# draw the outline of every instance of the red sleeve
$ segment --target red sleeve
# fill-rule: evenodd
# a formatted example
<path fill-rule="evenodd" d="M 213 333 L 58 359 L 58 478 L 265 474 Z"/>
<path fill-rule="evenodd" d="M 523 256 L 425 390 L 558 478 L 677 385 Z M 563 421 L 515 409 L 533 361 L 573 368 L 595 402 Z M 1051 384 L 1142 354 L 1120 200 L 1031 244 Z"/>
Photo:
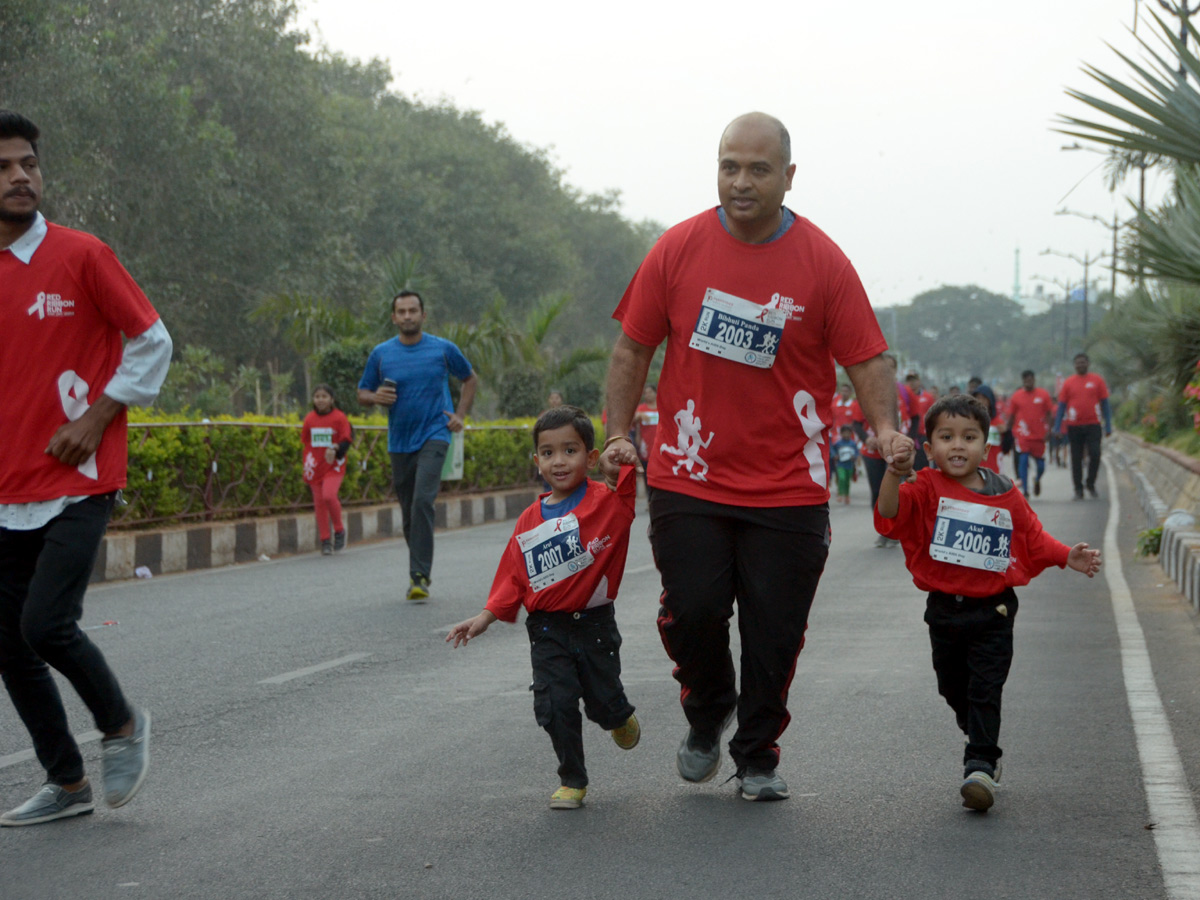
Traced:
<path fill-rule="evenodd" d="M 636 503 L 636 492 L 637 488 L 636 469 L 632 466 L 621 466 L 616 490 L 629 514 L 629 519 L 633 520 Z"/>
<path fill-rule="evenodd" d="M 348 419 L 345 414 L 339 411 L 338 420 L 338 429 L 336 435 L 335 444 L 352 440 L 353 434 L 353 429 Z"/>
<path fill-rule="evenodd" d="M 848 258 L 830 241 L 834 257 L 839 263 L 837 272 L 829 279 L 829 300 L 824 327 L 825 340 L 834 359 L 844 367 L 853 366 L 887 351 L 887 343 L 880 328 L 866 292 L 856 271 Z"/>
<path fill-rule="evenodd" d="M 310 444 L 311 432 L 311 425 L 312 413 L 309 413 L 303 420 L 301 436 L 303 445 L 306 447 Z"/>
<path fill-rule="evenodd" d="M 157 321 L 159 317 L 153 306 L 133 278 L 117 259 L 110 247 L 97 241 L 97 247 L 91 254 L 91 265 L 88 272 L 90 282 L 88 286 L 96 302 L 96 308 L 105 319 L 129 338 L 140 336 Z"/>
<path fill-rule="evenodd" d="M 500 620 L 512 623 L 516 621 L 518 613 L 528 589 L 528 582 L 524 575 L 520 551 L 515 537 L 526 525 L 526 517 L 522 516 L 518 520 L 513 533 L 504 550 L 485 607 Z"/>
<path fill-rule="evenodd" d="M 621 322 L 622 329 L 627 336 L 641 344 L 648 346 L 659 346 L 669 333 L 669 322 L 666 305 L 667 289 L 663 263 L 663 244 L 661 239 L 651 250 L 636 271 L 612 317 Z"/>
<path fill-rule="evenodd" d="M 1020 561 L 1030 579 L 1052 565 L 1065 569 L 1070 551 L 1069 547 L 1056 539 L 1045 531 L 1039 519 L 1027 502 L 1022 498 L 1026 523 L 1024 530 L 1024 542 L 1027 558 Z"/>

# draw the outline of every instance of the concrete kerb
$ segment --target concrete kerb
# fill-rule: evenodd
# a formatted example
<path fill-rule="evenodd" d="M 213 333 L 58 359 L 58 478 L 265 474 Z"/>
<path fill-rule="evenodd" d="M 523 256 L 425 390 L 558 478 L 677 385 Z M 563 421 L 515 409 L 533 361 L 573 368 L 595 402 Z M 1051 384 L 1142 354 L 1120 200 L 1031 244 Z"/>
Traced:
<path fill-rule="evenodd" d="M 1200 611 L 1200 532 L 1195 531 L 1195 516 L 1186 506 L 1196 507 L 1191 503 L 1198 475 L 1196 461 L 1183 459 L 1181 454 L 1166 451 L 1122 434 L 1116 445 L 1116 453 L 1122 464 L 1132 475 L 1138 501 L 1146 517 L 1146 528 L 1162 527 L 1159 551 L 1159 563 L 1164 572 L 1173 580 L 1195 610 Z M 1185 505 L 1173 509 L 1162 499 L 1156 484 L 1169 492 L 1175 501 Z"/>
<path fill-rule="evenodd" d="M 315 519 L 310 509 L 292 514 L 254 519 L 204 523 L 182 527 L 134 532 L 111 531 L 103 538 L 91 578 L 93 583 L 134 578 L 138 569 L 157 575 L 211 568 L 278 556 L 319 551 L 319 542 Z M 537 498 L 538 489 L 532 486 L 510 490 L 466 495 L 446 494 L 435 503 L 435 528 L 443 530 L 514 519 Z M 398 536 L 403 533 L 399 508 L 393 503 L 343 509 L 343 517 L 350 545 Z"/>

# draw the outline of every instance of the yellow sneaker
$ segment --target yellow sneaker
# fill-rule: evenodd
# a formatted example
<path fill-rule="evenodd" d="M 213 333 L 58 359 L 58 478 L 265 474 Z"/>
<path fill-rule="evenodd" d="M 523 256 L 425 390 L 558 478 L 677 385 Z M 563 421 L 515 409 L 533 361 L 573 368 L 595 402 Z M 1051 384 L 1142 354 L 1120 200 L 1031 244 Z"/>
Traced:
<path fill-rule="evenodd" d="M 631 714 L 623 725 L 611 731 L 612 737 L 617 746 L 624 750 L 632 750 L 640 741 L 640 726 L 635 714 Z"/>
<path fill-rule="evenodd" d="M 429 579 L 423 576 L 416 576 L 410 583 L 410 587 L 406 596 L 407 600 L 415 602 L 421 602 L 425 600 L 430 596 L 429 587 Z"/>
<path fill-rule="evenodd" d="M 588 788 L 574 788 L 562 786 L 551 796 L 550 809 L 576 809 L 581 807 Z"/>

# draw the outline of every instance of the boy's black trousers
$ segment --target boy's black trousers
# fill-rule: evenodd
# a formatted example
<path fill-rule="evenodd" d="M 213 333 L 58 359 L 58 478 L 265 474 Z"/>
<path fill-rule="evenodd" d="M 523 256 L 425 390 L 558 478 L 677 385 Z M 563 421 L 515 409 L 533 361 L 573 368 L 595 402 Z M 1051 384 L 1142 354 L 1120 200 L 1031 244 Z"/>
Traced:
<path fill-rule="evenodd" d="M 1013 653 L 1013 624 L 1019 605 L 1013 589 L 988 597 L 974 598 L 934 591 L 928 595 L 925 621 L 929 628 L 933 663 L 939 691 L 954 711 L 959 726 L 968 739 L 964 754 L 964 763 L 969 771 L 973 762 L 985 762 L 993 769 L 1003 753 L 998 743 L 1001 720 L 1001 695 L 1010 669 Z"/>
<path fill-rule="evenodd" d="M 635 710 L 626 697 L 620 678 L 620 635 L 616 624 L 613 605 L 609 604 L 575 612 L 530 612 L 525 623 L 531 643 L 535 721 L 549 733 L 560 764 L 558 770 L 562 785 L 574 788 L 587 787 L 588 781 L 584 760 L 582 725 L 579 702 L 582 698 L 586 716 L 608 732 L 623 725 Z"/>

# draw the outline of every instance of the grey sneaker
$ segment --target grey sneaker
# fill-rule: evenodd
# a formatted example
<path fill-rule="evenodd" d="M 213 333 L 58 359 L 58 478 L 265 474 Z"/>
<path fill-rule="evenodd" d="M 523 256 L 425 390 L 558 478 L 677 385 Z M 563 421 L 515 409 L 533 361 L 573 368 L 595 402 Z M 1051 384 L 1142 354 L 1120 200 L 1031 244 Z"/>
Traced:
<path fill-rule="evenodd" d="M 331 540 L 323 540 L 321 543 L 321 555 L 332 555 L 334 551 L 333 545 Z"/>
<path fill-rule="evenodd" d="M 346 545 L 346 535 L 345 530 L 341 532 L 335 532 L 333 536 L 333 549 L 336 553 L 342 551 Z"/>
<path fill-rule="evenodd" d="M 102 742 L 103 753 L 102 762 L 106 806 L 117 808 L 129 802 L 139 791 L 147 775 L 149 762 L 150 727 L 151 719 L 148 711 L 134 710 L 134 730 L 132 736 L 106 739 Z"/>
<path fill-rule="evenodd" d="M 736 713 L 736 706 L 723 721 L 715 737 L 706 738 L 698 735 L 690 726 L 677 752 L 677 770 L 683 779 L 690 782 L 701 783 L 711 780 L 720 768 L 721 760 L 721 751 L 720 747 L 723 735 Z"/>
<path fill-rule="evenodd" d="M 94 811 L 93 795 L 91 785 L 87 784 L 78 791 L 70 792 L 55 784 L 46 783 L 34 796 L 24 803 L 0 816 L 0 826 L 19 826 L 34 825 L 74 816 L 90 814 Z"/>
<path fill-rule="evenodd" d="M 771 801 L 787 799 L 790 795 L 787 783 L 773 770 L 765 770 L 748 767 L 738 774 L 737 778 L 743 799 L 750 801 Z"/>
<path fill-rule="evenodd" d="M 963 806 L 969 809 L 985 812 L 993 806 L 998 785 L 996 780 L 984 771 L 976 770 L 967 775 L 960 789 L 960 793 L 963 798 Z"/>

